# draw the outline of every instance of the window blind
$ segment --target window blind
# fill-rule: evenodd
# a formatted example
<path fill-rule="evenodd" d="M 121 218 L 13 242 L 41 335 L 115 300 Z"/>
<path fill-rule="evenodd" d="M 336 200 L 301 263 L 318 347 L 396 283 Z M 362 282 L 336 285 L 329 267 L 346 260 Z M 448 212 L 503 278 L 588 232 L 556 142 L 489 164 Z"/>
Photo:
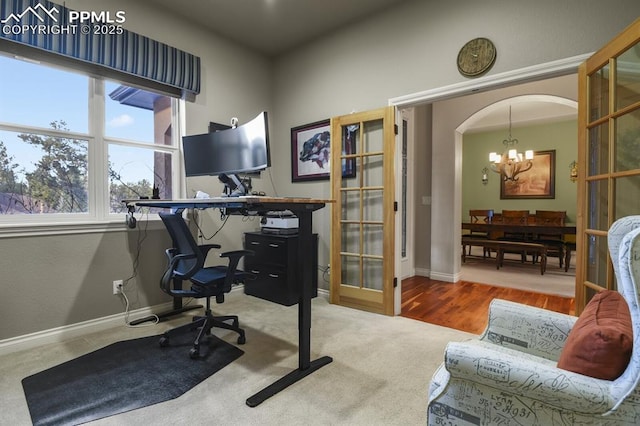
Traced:
<path fill-rule="evenodd" d="M 16 55 L 23 55 L 32 59 L 43 59 L 67 65 L 109 78 L 116 79 L 154 90 L 191 99 L 200 92 L 200 58 L 194 55 L 122 28 L 126 16 L 97 11 L 82 23 L 78 18 L 78 12 L 49 1 L 19 0 L 0 0 L 0 49 Z"/>

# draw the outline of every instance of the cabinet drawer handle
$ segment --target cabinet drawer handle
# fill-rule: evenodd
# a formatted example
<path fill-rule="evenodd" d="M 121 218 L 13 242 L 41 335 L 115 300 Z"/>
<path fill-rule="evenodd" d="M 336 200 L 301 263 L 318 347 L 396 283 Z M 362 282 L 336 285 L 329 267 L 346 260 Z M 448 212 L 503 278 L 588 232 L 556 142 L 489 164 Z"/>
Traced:
<path fill-rule="evenodd" d="M 276 243 L 270 243 L 269 246 L 273 248 L 278 248 L 280 245 Z"/>
<path fill-rule="evenodd" d="M 269 276 L 269 277 L 274 278 L 279 278 L 279 275 L 278 274 L 274 274 L 270 273 Z"/>
<path fill-rule="evenodd" d="M 255 274 L 259 274 L 261 272 L 258 270 L 251 270 L 251 273 Z"/>
<path fill-rule="evenodd" d="M 260 243 L 256 241 L 251 241 L 250 244 L 253 245 L 260 245 Z"/>

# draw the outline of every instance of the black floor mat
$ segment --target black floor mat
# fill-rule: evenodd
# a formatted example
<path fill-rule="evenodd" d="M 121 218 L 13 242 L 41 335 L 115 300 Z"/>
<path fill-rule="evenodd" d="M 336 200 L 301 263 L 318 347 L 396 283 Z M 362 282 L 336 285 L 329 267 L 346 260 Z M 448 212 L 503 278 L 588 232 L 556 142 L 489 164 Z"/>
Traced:
<path fill-rule="evenodd" d="M 170 346 L 160 348 L 158 335 L 116 343 L 23 379 L 22 383 L 32 420 L 34 425 L 79 424 L 161 402 L 178 397 L 242 355 L 242 350 L 213 336 L 202 343 L 200 359 L 191 359 L 188 354 L 193 341 L 193 334 L 172 337 Z"/>

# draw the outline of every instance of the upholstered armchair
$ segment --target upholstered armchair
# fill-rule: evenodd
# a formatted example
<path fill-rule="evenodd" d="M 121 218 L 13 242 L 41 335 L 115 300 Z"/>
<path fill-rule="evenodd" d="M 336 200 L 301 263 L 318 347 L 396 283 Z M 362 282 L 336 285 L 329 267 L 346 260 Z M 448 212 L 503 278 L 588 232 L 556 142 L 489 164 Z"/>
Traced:
<path fill-rule="evenodd" d="M 429 388 L 427 423 L 433 425 L 640 425 L 640 316 L 638 293 L 640 282 L 640 216 L 629 216 L 616 221 L 609 231 L 608 243 L 619 291 L 603 291 L 593 297 L 579 318 L 502 300 L 494 300 L 490 305 L 488 326 L 480 337 L 471 341 L 450 343 L 446 348 L 444 362 L 435 373 Z"/>

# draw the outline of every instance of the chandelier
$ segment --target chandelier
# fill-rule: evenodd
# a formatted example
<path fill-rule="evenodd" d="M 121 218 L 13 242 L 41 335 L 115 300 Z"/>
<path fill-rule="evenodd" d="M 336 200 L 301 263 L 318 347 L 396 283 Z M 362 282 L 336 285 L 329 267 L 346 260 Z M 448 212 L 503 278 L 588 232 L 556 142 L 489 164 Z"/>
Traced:
<path fill-rule="evenodd" d="M 518 143 L 517 139 L 512 138 L 511 129 L 512 131 L 511 106 L 509 108 L 509 137 L 502 142 L 505 147 L 505 151 L 501 155 L 495 152 L 489 153 L 489 159 L 491 163 L 491 170 L 501 175 L 502 180 L 506 182 L 515 182 L 519 179 L 518 175 L 531 169 L 533 165 L 532 161 L 534 156 L 533 150 L 527 150 L 524 154 L 517 151 L 515 147 Z"/>

